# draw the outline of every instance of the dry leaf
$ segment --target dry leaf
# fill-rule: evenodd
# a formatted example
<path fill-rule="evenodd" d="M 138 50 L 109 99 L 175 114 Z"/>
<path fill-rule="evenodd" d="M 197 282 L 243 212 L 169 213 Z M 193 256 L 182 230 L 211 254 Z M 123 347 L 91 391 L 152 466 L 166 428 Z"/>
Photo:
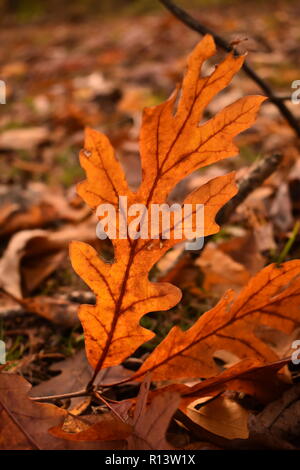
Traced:
<path fill-rule="evenodd" d="M 166 432 L 171 419 L 179 405 L 180 397 L 178 393 L 167 392 L 158 394 L 147 407 L 147 402 L 150 384 L 150 380 L 146 379 L 141 385 L 140 393 L 138 397 L 132 422 L 133 430 L 128 439 L 128 450 L 169 450 L 173 448 L 166 440 Z"/>
<path fill-rule="evenodd" d="M 183 398 L 182 403 L 189 404 L 193 397 L 201 397 L 213 393 L 221 392 L 227 390 L 242 392 L 254 397 L 262 403 L 266 404 L 277 398 L 289 387 L 289 383 L 284 374 L 280 370 L 291 360 L 287 359 L 265 364 L 257 360 L 250 359 L 246 359 L 234 365 L 218 375 L 205 380 L 191 387 L 180 385 L 174 385 L 176 391 L 180 392 Z"/>
<path fill-rule="evenodd" d="M 61 426 L 57 426 L 50 429 L 50 433 L 58 438 L 76 442 L 85 441 L 91 442 L 94 441 L 118 441 L 112 448 L 116 449 L 125 448 L 125 440 L 131 432 L 131 426 L 118 419 L 112 414 L 108 413 L 99 416 L 85 416 L 82 419 L 73 417 L 72 427 L 67 431 Z M 77 423 L 84 424 L 78 429 L 76 426 Z M 89 421 L 95 422 L 92 425 Z M 121 441 L 124 441 L 122 445 Z"/>
<path fill-rule="evenodd" d="M 110 203 L 117 208 L 119 196 L 127 196 L 128 207 L 135 203 L 143 204 L 148 208 L 153 204 L 165 203 L 169 194 L 178 182 L 195 170 L 236 154 L 238 150 L 232 139 L 252 124 L 260 105 L 265 98 L 261 96 L 251 96 L 243 98 L 222 110 L 213 118 L 199 125 L 205 108 L 215 95 L 225 87 L 242 65 L 244 58 L 229 54 L 223 62 L 217 66 L 211 75 L 205 77 L 199 76 L 203 62 L 215 53 L 215 46 L 212 37 L 207 35 L 198 45 L 189 57 L 187 73 L 180 88 L 165 103 L 145 110 L 141 129 L 140 144 L 143 179 L 137 192 L 130 191 L 121 167 L 107 138 L 103 134 L 90 130 L 86 132 L 85 149 L 80 153 L 81 163 L 87 174 L 87 179 L 79 185 L 78 192 L 90 207 L 96 209 L 100 203 Z M 152 239 L 112 239 L 114 250 L 114 263 L 108 264 L 101 260 L 94 249 L 84 243 L 72 242 L 70 249 L 71 260 L 75 270 L 97 295 L 97 306 L 81 306 L 79 316 L 84 328 L 88 361 L 97 371 L 101 368 L 116 365 L 132 354 L 140 345 L 153 337 L 153 333 L 139 326 L 141 317 L 150 311 L 167 310 L 180 301 L 181 292 L 170 284 L 149 282 L 148 275 L 151 268 L 168 249 L 180 241 L 173 238 L 168 240 Z M 204 236 L 216 233 L 219 229 L 214 219 L 217 212 L 236 192 L 233 174 L 227 174 L 211 180 L 188 196 L 183 203 L 204 204 Z"/>
<path fill-rule="evenodd" d="M 204 397 L 191 403 L 187 409 L 187 416 L 200 426 L 213 433 L 229 439 L 247 439 L 249 433 L 247 425 L 249 412 L 240 405 L 227 397 L 222 396 L 209 400 L 209 397 Z M 209 401 L 198 409 L 197 410 L 196 406 Z"/>
<path fill-rule="evenodd" d="M 204 280 L 203 287 L 207 293 L 211 293 L 219 297 L 221 297 L 230 287 L 237 292 L 239 292 L 243 286 L 247 283 L 250 277 L 250 274 L 243 265 L 235 261 L 228 255 L 224 253 L 213 243 L 209 243 L 205 247 L 200 257 L 196 260 L 195 264 L 201 268 L 204 274 Z"/>
<path fill-rule="evenodd" d="M 227 350 L 241 358 L 256 358 L 262 361 L 274 361 L 278 359 L 276 353 L 256 335 L 258 326 L 262 324 L 289 334 L 299 323 L 300 279 L 300 260 L 288 261 L 279 267 L 273 263 L 255 275 L 236 298 L 233 291 L 228 291 L 215 307 L 201 316 L 197 322 L 188 330 L 183 332 L 177 326 L 172 329 L 166 337 L 148 358 L 138 372 L 136 377 L 148 372 L 152 372 L 152 377 L 156 380 L 173 379 L 185 377 L 209 377 L 216 374 L 218 370 L 213 358 L 217 350 Z"/>
<path fill-rule="evenodd" d="M 252 437 L 266 442 L 271 447 L 278 449 L 290 449 L 299 448 L 300 444 L 300 384 L 297 384 L 284 393 L 282 397 L 278 400 L 269 404 L 261 413 L 256 416 L 252 415 L 249 420 L 249 430 Z"/>
<path fill-rule="evenodd" d="M 63 422 L 66 416 L 66 411 L 53 405 L 36 403 L 31 401 L 27 395 L 31 387 L 29 383 L 19 376 L 5 373 L 0 373 L 0 380 L 0 449 L 11 450 L 48 450 L 60 449 L 60 444 L 59 440 L 49 435 L 48 430 L 50 427 L 58 425 Z"/>
<path fill-rule="evenodd" d="M 87 361 L 83 349 L 71 357 L 57 363 L 53 364 L 50 368 L 51 371 L 61 371 L 61 373 L 50 379 L 42 382 L 31 390 L 31 396 L 53 395 L 73 392 L 84 389 L 86 385 L 92 377 L 92 370 Z M 98 375 L 97 384 L 105 385 L 105 383 L 109 383 L 116 382 L 128 377 L 132 373 L 120 365 L 105 370 Z M 73 405 L 83 398 L 72 398 L 72 405 Z"/>

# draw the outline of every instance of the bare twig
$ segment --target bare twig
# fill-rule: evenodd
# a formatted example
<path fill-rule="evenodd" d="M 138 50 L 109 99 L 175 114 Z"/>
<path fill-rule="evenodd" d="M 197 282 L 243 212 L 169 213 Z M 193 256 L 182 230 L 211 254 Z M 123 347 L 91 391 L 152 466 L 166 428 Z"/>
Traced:
<path fill-rule="evenodd" d="M 237 49 L 235 48 L 222 37 L 201 23 L 190 15 L 184 10 L 176 5 L 170 0 L 159 0 L 170 12 L 191 29 L 201 34 L 202 35 L 209 34 L 214 37 L 215 42 L 219 47 L 228 52 L 234 52 L 235 55 L 239 55 Z M 281 97 L 277 97 L 269 85 L 250 67 L 246 61 L 243 63 L 243 70 L 264 92 L 269 99 L 277 108 L 294 130 L 298 137 L 300 137 L 300 124 L 294 115 L 287 107 Z"/>
<path fill-rule="evenodd" d="M 258 162 L 258 163 L 246 178 L 245 178 L 240 182 L 238 192 L 230 201 L 221 208 L 217 215 L 216 220 L 218 224 L 223 224 L 227 222 L 234 211 L 247 197 L 247 196 L 257 188 L 277 169 L 283 158 L 281 154 L 275 154 L 264 158 Z"/>
<path fill-rule="evenodd" d="M 29 398 L 33 401 L 44 402 L 55 400 L 64 399 L 70 398 L 87 396 L 91 395 L 91 393 L 86 391 L 86 389 L 82 390 L 81 390 L 74 392 L 72 392 L 64 394 L 47 396 L 39 397 L 31 397 Z"/>
<path fill-rule="evenodd" d="M 95 392 L 94 390 L 93 395 L 96 399 L 104 404 L 119 420 L 125 423 L 126 423 L 126 421 L 117 411 L 103 396 L 96 391 Z"/>

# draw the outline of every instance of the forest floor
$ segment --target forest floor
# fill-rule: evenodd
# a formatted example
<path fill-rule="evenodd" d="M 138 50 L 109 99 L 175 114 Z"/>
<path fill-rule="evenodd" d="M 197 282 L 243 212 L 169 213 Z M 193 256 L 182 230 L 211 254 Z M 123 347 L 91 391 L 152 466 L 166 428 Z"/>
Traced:
<path fill-rule="evenodd" d="M 4 340 L 7 348 L 7 370 L 21 373 L 36 389 L 36 394 L 50 394 L 80 386 L 85 377 L 83 357 L 84 338 L 76 313 L 79 303 L 95 303 L 94 295 L 73 271 L 68 255 L 68 245 L 71 240 L 86 241 L 110 255 L 110 246 L 96 238 L 96 218 L 76 194 L 75 184 L 84 178 L 78 156 L 83 144 L 84 127 L 90 126 L 108 135 L 124 168 L 131 187 L 137 189 L 141 176 L 138 139 L 143 107 L 160 104 L 168 97 L 183 74 L 187 56 L 201 37 L 161 9 L 148 15 L 94 18 L 86 17 L 80 22 L 10 24 L 0 29 L 0 78 L 6 82 L 7 103 L 0 106 L 0 282 L 3 290 L 0 296 L 0 339 Z M 202 251 L 183 257 L 177 251 L 169 253 L 152 271 L 151 278 L 169 280 L 183 290 L 183 300 L 167 314 L 154 311 L 142 320 L 143 325 L 157 332 L 156 340 L 140 348 L 126 365 L 135 369 L 175 323 L 186 329 L 204 312 L 213 306 L 229 287 L 239 292 L 253 275 L 271 262 L 279 262 L 300 257 L 299 205 L 300 187 L 299 139 L 272 103 L 267 101 L 262 107 L 255 125 L 236 139 L 240 155 L 195 173 L 176 189 L 175 198 L 216 176 L 236 169 L 238 181 L 246 177 L 253 166 L 263 157 L 280 153 L 283 157 L 280 168 L 245 200 L 218 233 L 207 241 Z M 228 40 L 238 42 L 239 51 L 248 51 L 248 60 L 256 71 L 285 101 L 296 117 L 300 119 L 300 104 L 291 104 L 292 82 L 299 79 L 300 55 L 299 2 L 255 3 L 243 2 L 228 6 L 208 7 L 191 12 L 205 24 Z M 209 104 L 204 117 L 208 119 L 225 106 L 243 96 L 263 92 L 241 71 L 230 85 Z M 219 51 L 217 56 L 205 66 L 207 71 L 225 55 Z M 116 398 L 128 397 L 134 392 L 124 387 Z M 79 370 L 74 384 L 74 372 Z"/>

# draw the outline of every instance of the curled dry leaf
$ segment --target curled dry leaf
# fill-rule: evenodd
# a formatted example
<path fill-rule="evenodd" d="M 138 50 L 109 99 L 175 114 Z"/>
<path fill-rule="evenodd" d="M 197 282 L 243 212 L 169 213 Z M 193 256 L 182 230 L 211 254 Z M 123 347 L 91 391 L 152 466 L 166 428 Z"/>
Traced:
<path fill-rule="evenodd" d="M 229 439 L 246 439 L 249 435 L 247 423 L 248 422 L 249 412 L 239 404 L 225 396 L 219 396 L 210 400 L 206 397 L 196 400 L 190 404 L 187 410 L 187 416 L 200 426 L 213 433 Z M 196 407 L 202 404 L 199 409 Z"/>
<path fill-rule="evenodd" d="M 117 210 L 120 196 L 127 196 L 128 207 L 138 203 L 149 209 L 151 204 L 165 204 L 172 189 L 185 177 L 197 169 L 234 155 L 239 151 L 233 142 L 233 138 L 252 124 L 260 105 L 265 98 L 261 96 L 247 96 L 226 107 L 210 120 L 200 124 L 205 108 L 218 92 L 225 88 L 242 65 L 244 58 L 229 54 L 209 76 L 200 76 L 202 63 L 216 52 L 212 37 L 207 35 L 197 46 L 189 58 L 187 70 L 181 87 L 165 102 L 144 111 L 140 140 L 142 171 L 142 183 L 136 192 L 130 191 L 121 167 L 107 138 L 102 134 L 92 130 L 86 132 L 85 148 L 79 156 L 88 178 L 78 186 L 78 193 L 93 210 L 103 203 L 111 203 Z M 118 364 L 135 351 L 140 345 L 153 337 L 153 333 L 139 325 L 141 317 L 150 311 L 170 309 L 180 301 L 181 293 L 176 287 L 166 283 L 151 283 L 148 278 L 151 267 L 173 246 L 185 238 L 174 239 L 174 227 L 172 227 L 170 239 L 161 241 L 160 232 L 157 239 L 125 239 L 117 238 L 112 241 L 114 248 L 114 263 L 108 264 L 101 260 L 95 250 L 85 243 L 73 242 L 70 248 L 71 261 L 75 270 L 97 295 L 96 306 L 81 306 L 79 316 L 84 328 L 87 356 L 90 363 L 97 370 Z M 233 173 L 214 178 L 193 192 L 185 199 L 184 203 L 204 205 L 204 225 L 201 229 L 201 236 L 206 236 L 217 232 L 219 228 L 215 221 L 216 212 L 236 193 Z"/>
<path fill-rule="evenodd" d="M 282 372 L 283 367 L 290 362 L 290 359 L 284 359 L 270 363 L 265 364 L 255 359 L 246 359 L 234 365 L 215 377 L 209 378 L 191 387 L 182 384 L 178 385 L 173 385 L 177 391 L 181 393 L 182 399 L 181 409 L 184 411 L 185 404 L 189 404 L 193 397 L 201 397 L 213 393 L 221 392 L 227 390 L 242 392 L 252 396 L 262 403 L 266 404 L 278 398 L 289 386 L 288 378 Z"/>

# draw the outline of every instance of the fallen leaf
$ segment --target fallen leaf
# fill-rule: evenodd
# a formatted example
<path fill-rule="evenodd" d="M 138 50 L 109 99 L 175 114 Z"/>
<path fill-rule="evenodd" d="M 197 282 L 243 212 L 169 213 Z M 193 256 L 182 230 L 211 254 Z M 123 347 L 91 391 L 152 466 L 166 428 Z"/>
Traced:
<path fill-rule="evenodd" d="M 223 295 L 230 287 L 238 293 L 249 280 L 250 274 L 243 265 L 235 261 L 229 256 L 221 251 L 215 244 L 209 243 L 205 247 L 198 259 L 194 263 L 202 269 L 204 276 L 203 288 L 204 288 L 206 292 L 211 293 L 219 297 Z"/>
<path fill-rule="evenodd" d="M 271 264 L 254 276 L 237 297 L 233 291 L 228 291 L 214 308 L 202 315 L 190 329 L 184 332 L 178 327 L 173 327 L 167 336 L 150 355 L 135 376 L 139 377 L 150 371 L 154 380 L 160 380 L 193 377 L 209 377 L 216 374 L 218 370 L 213 358 L 217 350 L 227 350 L 236 355 L 241 359 L 250 357 L 269 362 L 277 360 L 279 356 L 255 333 L 261 324 L 290 334 L 299 324 L 300 278 L 300 260 L 288 261 L 280 266 Z"/>
<path fill-rule="evenodd" d="M 285 359 L 266 364 L 257 360 L 249 359 L 245 359 L 227 369 L 215 377 L 210 378 L 200 382 L 200 383 L 190 387 L 182 385 L 174 385 L 175 389 L 183 396 L 182 405 L 190 403 L 191 397 L 200 397 L 213 393 L 219 393 L 226 390 L 242 392 L 252 396 L 262 403 L 266 404 L 281 396 L 284 391 L 291 386 L 283 373 L 279 373 L 282 368 L 291 360 Z"/>
<path fill-rule="evenodd" d="M 52 450 L 60 448 L 60 442 L 47 432 L 50 427 L 58 425 L 63 422 L 66 416 L 66 411 L 53 405 L 36 403 L 31 401 L 27 395 L 30 389 L 30 384 L 20 376 L 4 373 L 0 373 L 0 380 L 0 449 L 11 450 Z"/>
<path fill-rule="evenodd" d="M 229 439 L 247 439 L 249 434 L 247 425 L 249 414 L 249 412 L 239 404 L 225 396 L 221 396 L 208 401 L 209 397 L 204 397 L 191 403 L 187 409 L 187 416 L 200 426 L 213 433 Z M 203 405 L 199 409 L 195 408 L 203 403 Z"/>
<path fill-rule="evenodd" d="M 139 395 L 136 404 L 133 418 L 131 422 L 133 429 L 131 434 L 128 438 L 128 450 L 169 450 L 173 448 L 166 440 L 166 432 L 171 419 L 175 412 L 179 404 L 180 398 L 179 394 L 167 392 L 158 394 L 147 407 L 147 402 L 150 384 L 149 378 L 142 383 Z"/>
<path fill-rule="evenodd" d="M 6 149 L 13 150 L 20 149 L 30 151 L 43 142 L 45 142 L 49 137 L 49 130 L 45 127 L 32 127 L 34 128 L 17 129 L 13 129 L 7 130 L 1 133 L 0 142 L 0 149 Z"/>
<path fill-rule="evenodd" d="M 125 448 L 125 440 L 131 432 L 131 426 L 116 418 L 113 414 L 107 413 L 100 416 L 86 416 L 82 419 L 73 417 L 71 431 L 69 427 L 68 431 L 64 430 L 64 427 L 58 426 L 51 428 L 50 431 L 51 435 L 70 441 L 78 441 L 76 442 L 85 441 L 89 442 L 96 441 L 118 441 L 114 447 L 115 450 Z M 84 424 L 83 429 L 79 430 L 75 427 L 77 423 Z M 123 446 L 120 441 L 124 441 Z M 94 424 L 90 424 L 94 421 Z"/>
<path fill-rule="evenodd" d="M 53 232 L 45 230 L 24 230 L 19 232 L 12 236 L 0 260 L 0 283 L 2 288 L 7 292 L 18 298 L 23 298 L 23 292 L 28 293 L 32 292 L 45 279 L 54 271 L 58 268 L 61 263 L 65 258 L 67 248 L 69 243 L 76 235 L 80 234 L 82 238 L 88 241 L 92 241 L 96 239 L 94 220 L 90 220 L 82 224 L 75 226 L 71 225 L 67 225 L 60 230 Z"/>
<path fill-rule="evenodd" d="M 95 209 L 102 203 L 109 203 L 118 208 L 119 196 L 128 196 L 128 207 L 135 203 L 143 204 L 148 208 L 153 204 L 165 203 L 169 194 L 179 181 L 197 169 L 236 154 L 238 150 L 233 143 L 233 138 L 252 124 L 260 105 L 265 98 L 261 96 L 251 96 L 243 98 L 222 110 L 213 118 L 199 125 L 205 108 L 215 95 L 225 87 L 242 65 L 245 57 L 235 57 L 232 53 L 207 77 L 200 76 L 200 70 L 204 61 L 215 53 L 215 45 L 211 36 L 205 36 L 189 57 L 187 71 L 181 87 L 164 103 L 144 111 L 140 140 L 142 171 L 142 183 L 136 192 L 130 191 L 121 167 L 107 138 L 101 133 L 88 129 L 86 133 L 85 147 L 79 156 L 88 178 L 78 186 L 78 192 L 88 205 Z M 90 363 L 97 370 L 118 364 L 133 353 L 140 345 L 153 337 L 153 333 L 140 326 L 140 318 L 148 312 L 156 310 L 167 310 L 179 302 L 181 294 L 179 290 L 170 284 L 149 282 L 148 272 L 167 250 L 183 239 L 175 240 L 173 227 L 170 240 L 150 239 L 113 239 L 114 263 L 108 264 L 101 260 L 94 249 L 84 243 L 72 242 L 70 249 L 71 262 L 75 270 L 97 295 L 97 306 L 81 306 L 79 316 L 84 328 L 87 356 Z M 204 236 L 218 232 L 214 218 L 220 207 L 237 192 L 232 173 L 211 180 L 188 196 L 183 203 L 204 204 Z"/>
<path fill-rule="evenodd" d="M 60 374 L 34 387 L 31 391 L 31 396 L 48 396 L 73 392 L 84 389 L 86 385 L 92 377 L 92 369 L 88 363 L 83 349 L 71 357 L 54 364 L 49 368 L 53 371 L 60 371 Z M 97 385 L 115 382 L 120 381 L 130 375 L 130 371 L 119 365 L 105 370 L 100 373 L 97 379 Z M 76 404 L 77 402 L 83 398 L 72 398 L 72 406 Z"/>
<path fill-rule="evenodd" d="M 300 384 L 297 384 L 285 392 L 281 398 L 271 403 L 259 414 L 250 416 L 249 421 L 249 429 L 250 433 L 253 438 L 267 442 L 269 446 L 278 449 L 291 449 L 300 448 Z"/>

